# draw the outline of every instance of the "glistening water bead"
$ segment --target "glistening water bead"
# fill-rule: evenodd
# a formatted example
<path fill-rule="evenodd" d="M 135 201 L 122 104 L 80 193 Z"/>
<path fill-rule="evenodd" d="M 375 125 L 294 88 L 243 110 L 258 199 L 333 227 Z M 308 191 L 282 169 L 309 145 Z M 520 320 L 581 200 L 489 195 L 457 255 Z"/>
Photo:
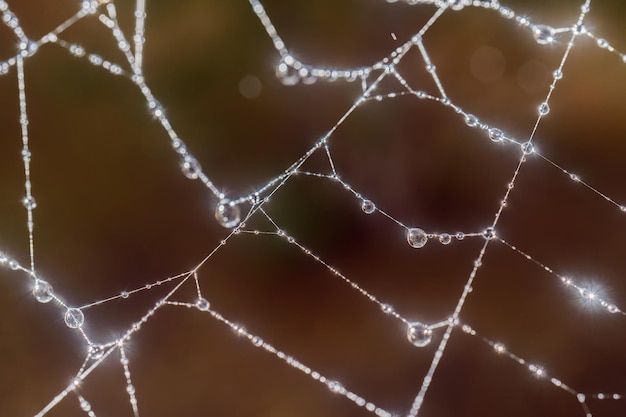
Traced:
<path fill-rule="evenodd" d="M 555 41 L 555 31 L 552 27 L 545 25 L 535 25 L 532 30 L 533 30 L 533 35 L 537 43 L 543 45 L 550 44 Z"/>
<path fill-rule="evenodd" d="M 202 311 L 208 311 L 210 307 L 210 305 L 209 301 L 202 297 L 197 300 L 196 305 L 197 308 Z"/>
<path fill-rule="evenodd" d="M 64 318 L 66 325 L 71 328 L 77 328 L 81 327 L 84 323 L 84 314 L 80 309 L 76 308 L 69 308 L 65 313 Z"/>
<path fill-rule="evenodd" d="M 430 327 L 420 322 L 413 322 L 408 324 L 407 331 L 407 338 L 411 344 L 417 347 L 424 347 L 430 344 L 432 337 L 432 331 Z"/>
<path fill-rule="evenodd" d="M 52 286 L 48 283 L 42 280 L 38 280 L 32 290 L 34 296 L 38 302 L 43 303 L 47 303 L 53 299 L 53 293 Z"/>
<path fill-rule="evenodd" d="M 546 115 L 550 112 L 550 108 L 548 103 L 546 102 L 542 102 L 538 107 L 538 111 L 541 116 L 545 116 Z"/>
<path fill-rule="evenodd" d="M 407 241 L 410 246 L 414 248 L 420 248 L 424 247 L 428 240 L 428 237 L 424 230 L 417 228 L 410 228 L 407 232 Z"/>
<path fill-rule="evenodd" d="M 226 228 L 234 228 L 240 223 L 241 219 L 241 214 L 238 205 L 231 201 L 227 199 L 222 199 L 218 204 L 215 211 L 215 217 L 219 224 Z"/>
<path fill-rule="evenodd" d="M 361 206 L 362 211 L 366 214 L 372 214 L 376 209 L 376 208 L 375 204 L 371 201 L 366 199 L 362 201 Z"/>

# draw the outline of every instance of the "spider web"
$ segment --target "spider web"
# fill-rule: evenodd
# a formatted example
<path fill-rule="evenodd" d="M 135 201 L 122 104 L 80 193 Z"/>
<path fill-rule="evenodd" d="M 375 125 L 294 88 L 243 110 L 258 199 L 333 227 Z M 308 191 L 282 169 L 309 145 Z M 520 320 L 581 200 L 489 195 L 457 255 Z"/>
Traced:
<path fill-rule="evenodd" d="M 4 135 L 0 172 L 3 214 L 0 225 L 2 303 L 0 415 L 197 415 L 312 416 L 579 415 L 610 416 L 624 414 L 623 260 L 624 158 L 622 107 L 624 94 L 622 6 L 599 1 L 550 3 L 436 1 L 299 3 L 261 2 L 120 2 L 102 1 L 0 2 L 3 21 L 0 62 Z"/>

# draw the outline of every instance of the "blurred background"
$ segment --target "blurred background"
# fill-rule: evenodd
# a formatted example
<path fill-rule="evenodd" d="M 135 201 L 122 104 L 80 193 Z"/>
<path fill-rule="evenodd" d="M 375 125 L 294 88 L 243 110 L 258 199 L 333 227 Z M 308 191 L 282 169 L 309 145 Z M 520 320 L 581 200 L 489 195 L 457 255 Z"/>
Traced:
<path fill-rule="evenodd" d="M 35 268 L 70 305 L 82 306 L 191 269 L 229 233 L 214 220 L 215 198 L 200 183 L 185 179 L 167 136 L 150 114 L 140 93 L 128 79 L 112 75 L 54 45 L 47 45 L 25 63 L 35 209 Z M 285 87 L 274 76 L 279 57 L 247 1 L 148 0 L 144 75 L 171 122 L 212 181 L 231 198 L 247 194 L 279 174 L 331 129 L 359 95 L 360 84 L 342 81 Z M 406 415 L 444 332 L 435 330 L 431 345 L 419 349 L 407 343 L 405 328 L 293 246 L 274 236 L 237 235 L 200 270 L 201 290 L 214 309 L 293 357 L 384 409 Z M 412 96 L 362 104 L 331 137 L 331 150 L 338 171 L 347 182 L 401 222 L 433 232 L 477 232 L 490 225 L 520 157 L 520 148 L 494 143 L 445 107 Z M 127 350 L 141 416 L 330 417 L 367 416 L 368 412 L 235 335 L 229 328 L 194 309 L 162 308 L 132 340 Z M 295 239 L 404 316 L 427 324 L 444 320 L 452 313 L 484 240 L 467 238 L 444 246 L 433 240 L 417 251 L 407 245 L 404 231 L 380 214 L 364 215 L 359 202 L 333 182 L 298 176 L 281 189 L 264 208 Z M 625 318 L 590 307 L 554 277 L 501 244 L 490 245 L 461 318 L 481 335 L 496 341 L 582 393 L 626 393 Z M 569 38 L 565 32 L 554 45 L 537 45 L 531 32 L 489 10 L 469 8 L 444 14 L 423 40 L 451 101 L 519 140 L 528 137 Z M 542 159 L 530 155 L 496 230 L 499 236 L 558 272 L 593 288 L 620 307 L 626 308 L 625 214 Z M 625 201 L 626 64 L 584 36 L 575 46 L 535 138 L 540 153 L 624 205 Z M 83 339 L 64 324 L 58 305 L 36 303 L 28 276 L 0 269 L 0 416 L 33 416 L 70 382 L 86 355 Z M 434 7 L 371 0 L 291 1 L 266 0 L 263 4 L 289 49 L 303 63 L 340 68 L 363 67 L 378 61 L 417 32 L 434 13 Z M 461 331 L 454 331 L 419 416 L 584 416 L 576 399 Z M 28 256 L 18 104 L 15 71 L 0 77 L 0 249 L 26 265 Z M 163 287 L 85 310 L 87 333 L 100 344 L 117 338 L 172 287 Z M 79 388 L 98 416 L 132 416 L 118 355 L 111 355 Z M 81 7 L 79 0 L 8 1 L 31 40 L 43 36 Z M 626 2 L 593 0 L 586 27 L 626 52 Z M 536 23 L 569 28 L 578 16 L 580 1 L 501 1 Z M 124 62 L 108 30 L 93 17 L 80 21 L 60 37 L 112 61 Z M 437 94 L 418 53 L 412 51 L 398 68 L 414 88 Z M 596 417 L 625 415 L 626 402 L 587 400 Z M 85 415 L 71 394 L 47 415 L 71 417 Z M 15 55 L 16 39 L 5 26 L 0 27 L 0 61 Z M 115 2 L 128 39 L 133 30 L 133 0 Z M 187 285 L 174 299 L 193 303 L 194 288 Z M 311 170 L 324 169 L 323 158 L 311 158 Z M 379 93 L 402 91 L 391 83 L 382 85 Z M 252 219 L 250 227 L 268 228 Z"/>

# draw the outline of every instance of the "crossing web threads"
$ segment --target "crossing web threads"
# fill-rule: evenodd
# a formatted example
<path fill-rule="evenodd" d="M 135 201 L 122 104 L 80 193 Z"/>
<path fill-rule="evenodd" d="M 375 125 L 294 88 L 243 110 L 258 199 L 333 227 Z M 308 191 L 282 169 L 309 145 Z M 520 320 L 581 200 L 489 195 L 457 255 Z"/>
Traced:
<path fill-rule="evenodd" d="M 0 69 L 3 95 L 3 213 L 0 232 L 2 279 L 2 415 L 239 415 L 243 416 L 322 415 L 430 416 L 435 415 L 620 415 L 624 410 L 624 287 L 623 283 L 624 149 L 623 140 L 624 52 L 620 22 L 625 7 L 587 0 L 578 4 L 532 6 L 525 2 L 474 1 L 270 2 L 161 2 L 69 1 L 54 5 L 0 1 L 3 26 Z"/>

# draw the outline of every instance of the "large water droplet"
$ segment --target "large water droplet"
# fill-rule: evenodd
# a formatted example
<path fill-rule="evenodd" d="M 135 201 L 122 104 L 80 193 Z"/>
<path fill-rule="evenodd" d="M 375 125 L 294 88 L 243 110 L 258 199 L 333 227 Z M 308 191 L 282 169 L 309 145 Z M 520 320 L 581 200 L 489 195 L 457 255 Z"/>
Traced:
<path fill-rule="evenodd" d="M 77 328 L 81 327 L 84 323 L 84 314 L 80 309 L 76 308 L 69 308 L 65 313 L 64 318 L 66 325 L 71 328 Z"/>
<path fill-rule="evenodd" d="M 210 307 L 210 305 L 209 301 L 202 297 L 197 300 L 196 305 L 197 308 L 202 311 L 208 311 Z"/>
<path fill-rule="evenodd" d="M 421 248 L 428 242 L 428 237 L 424 230 L 417 228 L 410 228 L 407 232 L 407 243 L 414 248 Z"/>
<path fill-rule="evenodd" d="M 376 209 L 376 208 L 375 204 L 371 201 L 366 199 L 362 201 L 361 206 L 362 211 L 366 214 L 372 214 Z"/>
<path fill-rule="evenodd" d="M 240 223 L 241 219 L 241 214 L 238 205 L 231 201 L 227 199 L 222 199 L 218 204 L 215 211 L 215 217 L 219 224 L 226 228 L 234 228 Z"/>
<path fill-rule="evenodd" d="M 465 117 L 465 122 L 469 127 L 473 127 L 477 126 L 478 122 L 478 119 L 472 114 L 467 114 Z"/>
<path fill-rule="evenodd" d="M 494 128 L 492 128 L 488 130 L 489 138 L 494 142 L 501 142 L 504 138 L 504 134 L 500 129 Z"/>
<path fill-rule="evenodd" d="M 181 169 L 184 175 L 188 178 L 193 180 L 198 179 L 202 172 L 200 164 L 196 159 L 190 156 L 186 156 L 183 161 L 181 165 Z"/>
<path fill-rule="evenodd" d="M 409 341 L 412 344 L 417 347 L 424 347 L 431 343 L 432 337 L 432 330 L 426 325 L 420 322 L 414 322 L 408 324 L 407 331 L 407 337 Z"/>
<path fill-rule="evenodd" d="M 47 303 L 52 300 L 53 296 L 53 290 L 51 285 L 45 281 L 39 280 L 35 284 L 32 291 L 34 296 L 38 302 L 43 303 Z"/>
<path fill-rule="evenodd" d="M 537 25 L 533 27 L 533 35 L 537 43 L 542 45 L 554 43 L 555 39 L 555 30 L 551 26 L 543 25 Z"/>

